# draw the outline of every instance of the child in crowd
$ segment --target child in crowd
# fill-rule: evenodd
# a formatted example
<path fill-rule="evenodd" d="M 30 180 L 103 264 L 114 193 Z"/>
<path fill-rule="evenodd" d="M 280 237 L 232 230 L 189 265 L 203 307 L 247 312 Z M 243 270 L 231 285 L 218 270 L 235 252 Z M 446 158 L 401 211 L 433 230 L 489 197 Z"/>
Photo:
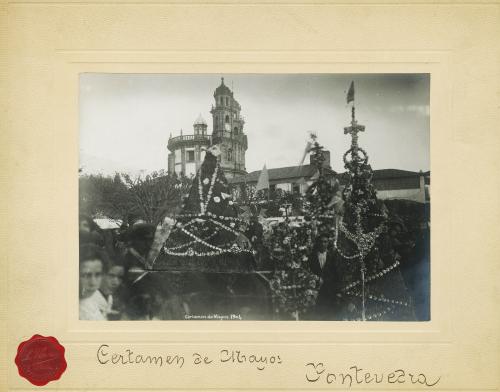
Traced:
<path fill-rule="evenodd" d="M 104 276 L 100 290 L 110 306 L 110 309 L 108 315 L 108 320 L 119 320 L 124 309 L 124 298 L 125 296 L 123 282 L 125 272 L 123 265 L 117 264 L 110 266 L 107 272 Z"/>
<path fill-rule="evenodd" d="M 99 289 L 102 283 L 103 275 L 106 271 L 104 259 L 106 260 L 99 248 L 91 244 L 87 244 L 80 247 L 79 280 L 80 289 L 79 312 L 79 316 L 80 320 L 107 320 L 107 316 L 110 310 L 110 304 Z"/>

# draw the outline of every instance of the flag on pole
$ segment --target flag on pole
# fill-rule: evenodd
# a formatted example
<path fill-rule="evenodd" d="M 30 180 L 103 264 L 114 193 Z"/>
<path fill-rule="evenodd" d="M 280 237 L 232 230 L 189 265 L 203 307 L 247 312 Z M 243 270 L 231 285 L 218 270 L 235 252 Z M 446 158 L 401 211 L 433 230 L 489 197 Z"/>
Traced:
<path fill-rule="evenodd" d="M 267 169 L 265 163 L 264 166 L 260 174 L 256 187 L 256 191 L 258 191 L 262 189 L 269 189 L 269 178 Z"/>
<path fill-rule="evenodd" d="M 347 94 L 347 103 L 353 102 L 354 100 L 354 83 L 352 80 Z"/>

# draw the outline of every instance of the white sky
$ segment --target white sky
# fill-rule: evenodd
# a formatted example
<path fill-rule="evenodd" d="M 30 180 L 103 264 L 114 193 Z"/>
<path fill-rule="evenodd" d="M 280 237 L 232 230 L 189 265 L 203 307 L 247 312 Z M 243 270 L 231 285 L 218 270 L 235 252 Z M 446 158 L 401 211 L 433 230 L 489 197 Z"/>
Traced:
<path fill-rule="evenodd" d="M 215 88 L 220 85 L 220 77 L 224 76 L 226 85 L 233 86 L 234 96 L 242 107 L 241 113 L 246 121 L 244 130 L 248 137 L 249 147 L 246 154 L 247 171 L 260 170 L 265 162 L 268 168 L 298 165 L 309 131 L 316 131 L 320 143 L 331 152 L 331 167 L 338 172 L 343 172 L 342 154 L 348 149 L 350 138 L 343 133 L 343 127 L 349 125 L 350 111 L 346 103 L 346 92 L 352 79 L 355 83 L 356 116 L 359 123 L 366 126 L 366 131 L 360 135 L 359 145 L 367 151 L 374 169 L 393 168 L 418 171 L 430 169 L 429 154 L 429 107 L 430 77 L 426 74 L 224 74 L 81 74 L 80 79 L 80 163 L 85 173 L 112 174 L 117 171 L 135 174 L 167 168 L 167 145 L 169 134 L 179 135 L 181 127 L 184 134 L 193 134 L 192 124 L 201 112 L 208 124 L 208 132 L 212 133 L 212 118 L 210 113 Z"/>

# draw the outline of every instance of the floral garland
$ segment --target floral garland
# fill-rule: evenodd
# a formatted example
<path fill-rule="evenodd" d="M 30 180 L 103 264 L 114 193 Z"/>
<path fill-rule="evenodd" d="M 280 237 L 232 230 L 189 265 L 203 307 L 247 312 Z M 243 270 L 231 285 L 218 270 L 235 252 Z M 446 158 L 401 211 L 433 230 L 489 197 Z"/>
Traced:
<path fill-rule="evenodd" d="M 239 232 L 232 228 L 235 226 L 235 223 L 233 222 L 229 224 L 233 226 L 231 227 L 229 227 L 220 222 L 213 219 L 209 219 L 209 221 L 210 221 L 216 225 L 219 226 L 224 229 L 231 232 L 237 236 L 241 233 Z"/>
<path fill-rule="evenodd" d="M 243 223 L 245 223 L 245 220 L 236 217 L 224 216 L 215 214 L 210 212 L 205 212 L 207 213 L 189 214 L 179 214 L 178 217 L 181 218 L 188 218 L 201 217 L 199 218 L 213 217 L 221 220 L 225 220 Z"/>
<path fill-rule="evenodd" d="M 316 303 L 317 296 L 319 292 L 320 281 L 319 277 L 307 271 L 297 268 L 293 270 L 285 270 L 277 271 L 269 283 L 272 291 L 275 302 L 279 309 L 285 313 L 304 312 Z"/>
<path fill-rule="evenodd" d="M 360 225 L 356 225 L 357 234 L 355 234 L 349 231 L 342 222 L 339 225 L 339 230 L 350 240 L 355 243 L 355 244 L 358 249 L 359 253 L 351 256 L 344 256 L 344 255 L 337 245 L 337 241 L 334 242 L 334 245 L 341 255 L 347 259 L 364 258 L 371 250 L 375 244 L 377 239 L 381 233 L 385 230 L 385 224 L 383 223 L 378 226 L 374 231 L 367 233 L 361 233 Z"/>
<path fill-rule="evenodd" d="M 398 305 L 406 307 L 410 306 L 408 302 L 391 299 L 383 297 L 377 297 L 373 295 L 369 294 L 368 296 L 367 294 L 367 298 L 371 299 L 371 300 L 385 303 L 389 303 L 394 305 Z M 360 297 L 361 297 L 361 293 L 357 292 L 349 291 L 345 293 L 353 296 Z"/>
<path fill-rule="evenodd" d="M 395 263 L 388 267 L 375 274 L 365 278 L 365 282 L 368 282 L 374 280 L 383 276 L 394 269 L 398 267 L 400 264 L 399 260 L 396 260 Z M 342 291 L 346 291 L 362 283 L 361 279 L 356 281 L 343 288 Z"/>
<path fill-rule="evenodd" d="M 212 245 L 198 237 L 192 233 L 187 230 L 183 228 L 180 230 L 185 233 L 187 235 L 193 238 L 194 238 L 195 241 L 204 245 L 209 248 L 219 251 L 222 251 L 222 248 L 220 248 L 214 245 Z"/>
<path fill-rule="evenodd" d="M 396 306 L 391 305 L 382 311 L 377 313 L 366 316 L 366 319 L 367 321 L 374 320 L 378 319 L 384 315 L 393 311 L 394 309 L 395 311 Z M 358 318 L 353 321 L 364 321 L 360 318 Z"/>
<path fill-rule="evenodd" d="M 183 226 L 178 226 L 181 232 L 194 239 L 187 244 L 171 248 L 164 246 L 164 253 L 175 256 L 214 256 L 231 253 L 240 253 L 255 254 L 255 250 L 244 249 L 233 243 L 230 247 L 226 248 L 216 246 L 209 243 L 206 240 L 211 238 L 220 231 L 213 233 L 208 238 L 202 239 L 185 228 L 197 220 L 193 219 Z M 214 251 L 203 252 L 199 252 L 191 248 L 184 252 L 175 252 L 174 250 L 195 244 L 196 243 L 201 244 Z M 236 234 L 239 234 L 234 230 L 233 230 L 219 222 L 211 220 L 214 223 Z"/>
<path fill-rule="evenodd" d="M 218 163 L 212 175 L 211 181 L 207 178 L 204 179 L 203 182 L 206 186 L 210 182 L 209 190 L 208 191 L 206 197 L 206 199 L 204 199 L 203 194 L 203 187 L 201 179 L 201 175 L 198 179 L 198 187 L 200 203 L 200 210 L 202 214 L 204 214 L 211 199 L 214 185 L 220 168 L 219 164 Z"/>
<path fill-rule="evenodd" d="M 219 256 L 224 254 L 245 253 L 252 255 L 256 254 L 254 251 L 242 249 L 241 248 L 235 249 L 232 247 L 227 249 L 221 249 L 220 251 L 208 252 L 199 252 L 194 250 L 190 248 L 185 252 L 173 252 L 165 248 L 166 254 L 174 256 L 185 257 L 185 256 L 190 257 L 195 256 L 202 257 Z"/>
<path fill-rule="evenodd" d="M 181 249 L 185 247 L 187 247 L 194 244 L 198 242 L 197 239 L 192 240 L 184 244 L 182 244 L 178 246 L 171 247 L 170 246 L 169 251 Z M 220 231 L 216 230 L 207 237 L 206 237 L 202 240 L 206 241 L 212 238 L 218 234 L 219 232 Z"/>

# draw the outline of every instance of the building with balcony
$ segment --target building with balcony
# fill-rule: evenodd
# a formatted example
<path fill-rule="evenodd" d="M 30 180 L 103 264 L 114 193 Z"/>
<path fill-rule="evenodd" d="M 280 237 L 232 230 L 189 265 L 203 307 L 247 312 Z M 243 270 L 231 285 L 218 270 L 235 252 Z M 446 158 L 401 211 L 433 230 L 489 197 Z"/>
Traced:
<path fill-rule="evenodd" d="M 244 118 L 240 115 L 241 107 L 236 100 L 232 91 L 224 83 L 224 78 L 221 78 L 221 84 L 214 92 L 215 105 L 212 105 L 211 112 L 213 120 L 213 131 L 210 136 L 207 132 L 207 123 L 200 115 L 193 125 L 193 134 L 184 135 L 182 129 L 179 136 L 170 137 L 167 146 L 170 152 L 168 156 L 168 169 L 169 173 L 183 174 L 187 176 L 195 175 L 204 160 L 204 149 L 213 144 L 219 145 L 221 152 L 219 159 L 220 165 L 228 179 L 246 174 L 245 161 L 245 154 L 248 147 L 247 137 L 244 132 Z"/>
<path fill-rule="evenodd" d="M 193 134 L 184 135 L 182 129 L 179 136 L 169 138 L 167 147 L 170 152 L 168 156 L 168 169 L 169 173 L 183 174 L 189 177 L 196 174 L 203 161 L 205 153 L 204 148 L 211 146 L 211 136 L 207 134 L 207 124 L 200 114 L 193 125 Z"/>

